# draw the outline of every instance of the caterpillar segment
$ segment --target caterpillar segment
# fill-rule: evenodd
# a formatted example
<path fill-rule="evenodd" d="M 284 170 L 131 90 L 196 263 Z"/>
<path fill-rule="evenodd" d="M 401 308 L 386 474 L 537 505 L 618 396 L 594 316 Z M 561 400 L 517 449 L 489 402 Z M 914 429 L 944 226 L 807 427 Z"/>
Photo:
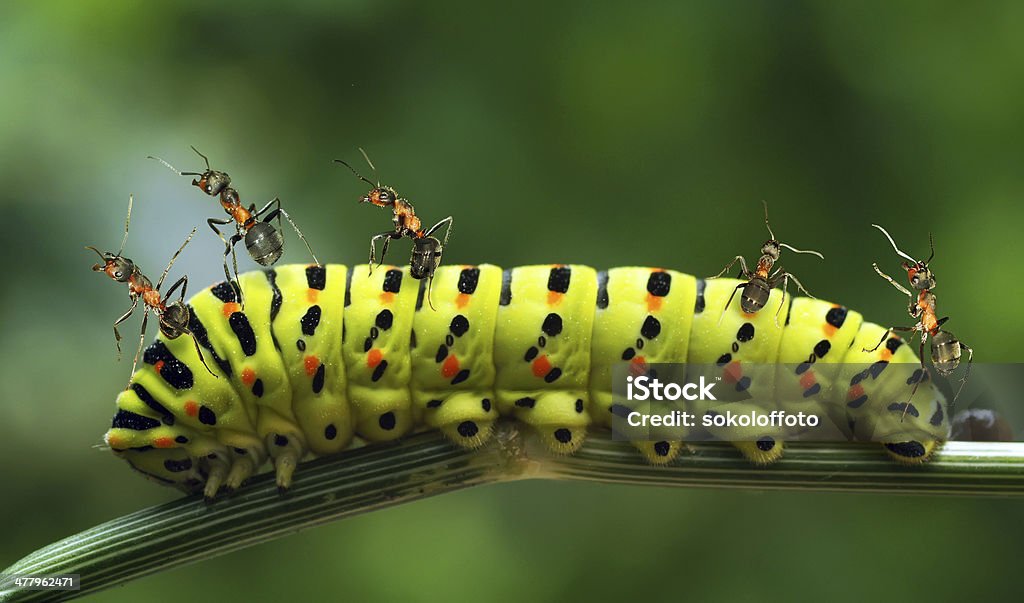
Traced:
<path fill-rule="evenodd" d="M 779 307 L 782 292 L 773 290 L 764 311 L 746 315 L 737 303 L 722 314 L 727 298 L 741 281 L 727 279 L 700 280 L 676 271 L 635 267 L 598 272 L 579 265 L 528 266 L 504 270 L 491 265 L 439 267 L 433 285 L 434 310 L 426 304 L 423 283 L 409 277 L 409 268 L 293 265 L 244 274 L 239 280 L 247 304 L 243 312 L 230 285 L 221 282 L 190 299 L 191 329 L 218 378 L 206 373 L 190 340 L 159 337 L 146 351 L 143 364 L 117 399 L 117 413 L 105 438 L 114 452 L 150 478 L 213 498 L 221 489 L 232 490 L 270 459 L 280 488 L 289 488 L 296 463 L 304 457 L 333 454 L 364 442 L 392 440 L 418 429 L 439 429 L 458 445 L 473 448 L 486 442 L 499 415 L 515 419 L 534 429 L 551 450 L 568 454 L 580 447 L 591 424 L 607 427 L 627 409 L 613 404 L 611 366 L 625 361 L 634 374 L 644 374 L 652 363 L 685 363 L 717 367 L 722 381 L 714 401 L 689 403 L 691 410 L 744 412 L 752 396 L 777 390 L 780 409 L 820 413 L 838 433 L 858 439 L 882 439 L 889 454 L 901 462 L 923 462 L 946 437 L 949 427 L 941 395 L 929 382 L 918 389 L 910 408 L 891 402 L 911 387 L 891 363 L 919 364 L 912 350 L 895 336 L 869 354 L 885 329 L 862 321 L 860 314 L 821 300 L 798 298 Z M 781 455 L 785 432 L 761 428 L 741 432 L 733 428 L 710 431 L 712 437 L 731 442 L 753 463 L 770 463 Z M 688 436 L 650 430 L 629 439 L 653 463 L 668 463 L 680 453 Z"/>
<path fill-rule="evenodd" d="M 801 412 L 818 415 L 823 423 L 817 429 L 817 435 L 833 439 L 849 438 L 847 410 L 844 402 L 848 383 L 840 381 L 839 370 L 863 323 L 863 318 L 859 313 L 826 301 L 808 298 L 795 298 L 790 306 L 787 326 L 784 330 L 778 358 L 776 382 L 776 396 L 783 411 L 793 414 Z"/>
<path fill-rule="evenodd" d="M 305 438 L 305 445 L 309 452 L 319 456 L 337 453 L 349 446 L 355 433 L 347 390 L 347 377 L 342 360 L 341 337 L 343 326 L 345 291 L 348 272 L 346 267 L 339 265 L 317 266 L 290 265 L 263 271 L 271 291 L 270 320 L 274 344 L 283 362 L 291 388 L 292 407 L 298 427 Z"/>
<path fill-rule="evenodd" d="M 849 428 L 856 439 L 882 442 L 888 454 L 900 463 L 915 464 L 925 462 L 946 439 L 950 429 L 950 420 L 945 410 L 947 401 L 940 391 L 931 384 L 928 372 L 920 370 L 920 361 L 904 340 L 892 334 L 873 352 L 868 351 L 880 340 L 888 328 L 865 321 L 849 351 L 841 375 L 841 383 L 847 384 L 846 401 Z M 916 379 L 923 382 L 911 399 L 907 401 Z M 858 372 L 853 369 L 866 366 Z"/>
<path fill-rule="evenodd" d="M 460 445 L 470 448 L 480 447 L 489 438 L 498 415 L 494 392 L 495 369 L 494 356 L 495 323 L 502 283 L 502 269 L 492 265 L 448 267 L 436 273 L 432 287 L 433 309 L 424 303 L 428 284 L 421 279 L 413 329 L 410 339 L 410 357 L 412 366 L 411 387 L 414 420 L 419 425 L 440 430 Z"/>
<path fill-rule="evenodd" d="M 597 274 L 593 268 L 575 265 L 518 267 L 504 271 L 495 334 L 494 357 L 497 370 L 495 385 L 497 404 L 502 415 L 511 416 L 536 430 L 545 444 L 553 451 L 570 454 L 582 444 L 590 421 L 588 410 L 591 345 L 597 293 Z"/>
<path fill-rule="evenodd" d="M 697 280 L 692 276 L 669 270 L 645 268 L 615 268 L 598 274 L 598 289 L 591 347 L 590 395 L 590 414 L 596 424 L 611 428 L 614 415 L 623 416 L 631 410 L 650 410 L 649 404 L 641 408 L 639 403 L 628 409 L 614 404 L 612 391 L 613 365 L 628 361 L 631 374 L 638 375 L 646 373 L 650 364 L 665 363 L 683 363 L 687 361 L 694 310 L 697 300 Z M 683 449 L 682 442 L 654 427 L 637 434 L 633 444 L 651 463 L 660 464 L 671 462 Z"/>

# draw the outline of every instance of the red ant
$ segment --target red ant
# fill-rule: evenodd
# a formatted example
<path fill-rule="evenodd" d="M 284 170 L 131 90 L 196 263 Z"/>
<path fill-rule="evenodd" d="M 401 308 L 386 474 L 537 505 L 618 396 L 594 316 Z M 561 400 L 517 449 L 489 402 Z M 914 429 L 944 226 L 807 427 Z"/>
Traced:
<path fill-rule="evenodd" d="M 934 244 L 931 233 L 929 233 L 930 255 L 926 261 L 921 262 L 901 251 L 889 233 L 881 225 L 871 224 L 884 234 L 898 255 L 908 261 L 902 262 L 901 266 L 906 272 L 911 286 L 918 292 L 916 298 L 911 291 L 899 284 L 891 277 L 879 269 L 876 262 L 872 264 L 874 270 L 894 287 L 910 298 L 908 310 L 910 316 L 919 321 L 913 327 L 892 327 L 885 332 L 882 338 L 874 348 L 863 351 L 874 352 L 894 332 L 912 332 L 911 338 L 920 333 L 919 357 L 921 362 L 922 378 L 916 380 L 910 396 L 911 400 L 923 378 L 923 373 L 926 369 L 924 351 L 929 335 L 931 339 L 931 356 L 934 368 L 945 378 L 959 367 L 963 349 L 967 351 L 968 356 L 966 372 L 953 399 L 954 404 L 968 380 L 973 356 L 973 350 L 961 342 L 951 333 L 942 329 L 942 325 L 948 321 L 949 317 L 937 318 L 936 298 L 932 291 L 936 285 L 936 280 L 929 266 L 935 254 Z M 909 400 L 904 410 L 904 418 L 909 407 Z"/>
<path fill-rule="evenodd" d="M 391 187 L 372 182 L 357 172 L 351 165 L 340 159 L 334 160 L 347 167 L 360 179 L 372 187 L 368 194 L 362 197 L 360 202 L 393 209 L 394 229 L 374 235 L 371 239 L 369 264 L 371 273 L 375 262 L 379 266 L 384 260 L 390 241 L 408 237 L 414 242 L 410 263 L 410 275 L 415 279 L 429 278 L 427 296 L 429 306 L 434 309 L 430 294 L 434 273 L 440 264 L 443 251 L 449 239 L 453 218 L 449 216 L 441 220 L 428 229 L 423 229 L 421 221 L 416 215 L 413 205 L 406 199 L 399 197 L 398 193 Z M 376 260 L 375 244 L 380 239 L 384 240 L 380 262 Z M 431 235 L 441 228 L 447 226 L 443 242 Z M 371 168 L 376 172 L 376 168 L 361 147 L 360 151 Z"/>
<path fill-rule="evenodd" d="M 235 244 L 243 239 L 251 258 L 262 266 L 270 266 L 277 262 L 283 253 L 284 241 L 280 228 L 280 217 L 287 219 L 307 248 L 315 264 L 319 262 L 300 230 L 281 205 L 280 200 L 277 196 L 257 211 L 254 203 L 245 208 L 241 203 L 239 195 L 235 189 L 230 187 L 231 177 L 225 172 L 211 170 L 207 157 L 192 146 L 192 150 L 205 160 L 206 172 L 181 172 L 161 158 L 153 156 L 147 157 L 159 161 L 180 176 L 199 176 L 191 183 L 210 196 L 219 196 L 220 204 L 230 218 L 219 220 L 211 217 L 206 222 L 225 244 L 223 268 L 226 279 L 236 291 L 240 303 L 242 299 L 238 279 L 237 257 L 234 250 Z M 235 225 L 236 232 L 227 240 L 217 226 Z M 228 273 L 227 259 L 231 255 L 235 278 Z M 269 222 L 275 218 L 279 221 L 277 228 Z"/>
<path fill-rule="evenodd" d="M 743 256 L 737 255 L 715 278 L 720 277 L 732 268 L 736 261 L 740 263 L 741 275 L 749 281 L 736 286 L 723 311 L 719 321 L 731 304 L 737 290 L 742 289 L 740 304 L 743 311 L 748 314 L 756 313 L 764 307 L 769 299 L 771 290 L 781 282 L 783 292 L 779 307 L 775 315 L 775 324 L 779 327 L 778 316 L 785 303 L 785 298 L 790 278 L 795 282 L 800 291 L 813 298 L 796 277 L 781 268 L 771 271 L 780 257 L 782 247 L 799 254 L 812 254 L 824 260 L 822 253 L 811 250 L 800 250 L 777 240 L 769 224 L 767 203 L 763 201 L 765 213 L 765 223 L 771 238 L 764 242 L 761 248 L 761 256 L 754 271 L 749 270 Z"/>
<path fill-rule="evenodd" d="M 120 249 L 116 254 L 109 252 L 102 253 L 92 245 L 85 248 L 96 252 L 104 263 L 92 266 L 92 271 L 104 273 L 116 282 L 127 283 L 132 305 L 113 325 L 119 360 L 121 352 L 120 342 L 122 338 L 117 327 L 132 315 L 141 299 L 144 309 L 139 345 L 133 362 L 132 373 L 134 375 L 143 346 L 150 310 L 156 315 L 161 332 L 169 339 L 175 339 L 184 334 L 192 337 L 198 356 L 210 374 L 216 376 L 206 364 L 198 342 L 189 328 L 190 312 L 184 302 L 188 281 L 186 274 L 175 282 L 164 295 L 159 291 L 169 271 L 196 231 L 195 227 L 174 254 L 154 288 L 151 282 L 132 261 L 122 255 L 128 235 L 133 199 L 130 195 L 124 235 Z M 179 299 L 168 304 L 166 300 L 181 286 Z"/>

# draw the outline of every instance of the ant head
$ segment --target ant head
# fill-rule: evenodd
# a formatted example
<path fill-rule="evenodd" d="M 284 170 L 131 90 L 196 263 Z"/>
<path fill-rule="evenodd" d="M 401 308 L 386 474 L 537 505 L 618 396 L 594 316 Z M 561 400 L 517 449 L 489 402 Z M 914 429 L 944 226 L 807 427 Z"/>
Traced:
<path fill-rule="evenodd" d="M 128 282 L 135 269 L 134 263 L 130 259 L 108 252 L 102 253 L 94 247 L 90 246 L 85 248 L 95 251 L 100 257 L 103 263 L 93 265 L 92 270 L 96 272 L 102 272 L 117 282 Z"/>
<path fill-rule="evenodd" d="M 440 264 L 443 249 L 442 244 L 438 239 L 430 236 L 426 236 L 418 239 L 414 239 L 414 243 L 410 263 L 410 276 L 415 279 L 431 278 Z"/>
<path fill-rule="evenodd" d="M 188 324 L 190 317 L 189 311 L 183 302 L 177 301 L 167 305 L 166 309 L 161 314 L 159 320 L 159 326 L 163 335 L 169 339 L 174 339 L 184 334 L 189 333 Z"/>
<path fill-rule="evenodd" d="M 386 186 L 377 186 L 370 190 L 368 194 L 362 197 L 360 203 L 369 203 L 383 207 L 392 207 L 399 197 L 397 193 L 393 188 Z"/>
<path fill-rule="evenodd" d="M 781 249 L 779 241 L 774 239 L 770 239 L 765 241 L 761 248 L 761 253 L 772 258 L 773 260 L 777 261 L 780 256 Z"/>
<path fill-rule="evenodd" d="M 201 153 L 192 145 L 191 149 L 204 159 L 206 165 L 206 169 L 203 173 L 193 172 L 182 172 L 161 158 L 154 156 L 149 156 L 148 158 L 157 160 L 180 176 L 196 176 L 199 178 L 193 179 L 192 184 L 210 196 L 218 196 L 224 189 L 228 187 L 231 181 L 230 176 L 224 172 L 212 170 L 207 157 Z"/>
<path fill-rule="evenodd" d="M 935 253 L 933 238 L 929 232 L 930 254 L 927 260 L 921 261 L 915 259 L 899 249 L 894 240 L 884 228 L 874 223 L 873 226 L 882 232 L 887 238 L 898 255 L 908 261 L 901 262 L 902 269 L 906 270 L 909 282 L 917 290 L 924 290 L 934 288 L 936 283 L 935 278 L 929 267 L 930 263 L 934 257 Z"/>
<path fill-rule="evenodd" d="M 198 179 L 193 179 L 192 184 L 210 196 L 218 196 L 224 189 L 228 187 L 231 181 L 230 177 L 226 172 L 208 170 L 201 174 Z"/>
<path fill-rule="evenodd" d="M 935 289 L 936 283 L 935 277 L 926 262 L 916 262 L 912 264 L 908 262 L 902 262 L 901 266 L 907 273 L 908 279 L 913 288 L 917 290 Z"/>

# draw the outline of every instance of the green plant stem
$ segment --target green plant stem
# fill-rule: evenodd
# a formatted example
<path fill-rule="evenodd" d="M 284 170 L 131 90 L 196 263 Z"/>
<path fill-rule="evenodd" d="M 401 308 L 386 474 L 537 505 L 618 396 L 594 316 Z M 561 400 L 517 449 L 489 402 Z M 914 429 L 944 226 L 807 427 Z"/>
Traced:
<path fill-rule="evenodd" d="M 217 556 L 341 518 L 468 487 L 508 480 L 533 478 L 581 480 L 641 485 L 988 496 L 1024 496 L 1024 444 L 949 443 L 928 465 L 907 468 L 890 461 L 876 445 L 824 444 L 790 444 L 782 461 L 768 467 L 753 467 L 728 445 L 704 444 L 692 446 L 692 452 L 668 467 L 649 466 L 628 444 L 597 434 L 574 456 L 554 455 L 512 424 L 501 424 L 493 441 L 476 452 L 454 447 L 436 432 L 418 434 L 393 445 L 377 445 L 301 465 L 296 475 L 296 486 L 284 496 L 278 494 L 271 475 L 262 475 L 231 496 L 208 505 L 197 497 L 188 497 L 117 518 L 36 551 L 4 570 L 3 574 L 81 574 L 82 590 L 73 592 L 15 590 L 0 581 L 0 601 L 50 601 L 71 598 L 105 589 L 146 575 Z"/>

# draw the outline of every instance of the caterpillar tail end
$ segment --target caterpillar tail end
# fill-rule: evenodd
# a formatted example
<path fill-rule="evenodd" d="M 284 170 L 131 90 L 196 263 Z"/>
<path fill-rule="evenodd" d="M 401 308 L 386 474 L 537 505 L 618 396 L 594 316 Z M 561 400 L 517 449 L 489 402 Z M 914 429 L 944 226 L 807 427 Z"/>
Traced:
<path fill-rule="evenodd" d="M 661 441 L 652 442 L 650 441 L 639 441 L 633 443 L 634 447 L 643 455 L 648 462 L 654 465 L 664 465 L 669 463 L 676 459 L 684 448 L 683 442 Z"/>
<path fill-rule="evenodd" d="M 587 430 L 586 426 L 552 426 L 536 425 L 534 428 L 545 446 L 552 452 L 559 454 L 571 454 L 577 451 L 582 445 L 586 437 Z"/>
<path fill-rule="evenodd" d="M 737 448 L 749 461 L 756 465 L 762 466 L 774 463 L 782 457 L 784 447 L 783 442 L 776 439 L 770 436 L 765 436 L 755 441 L 733 442 L 733 446 Z"/>
<path fill-rule="evenodd" d="M 440 429 L 445 436 L 454 443 L 461 447 L 469 449 L 477 449 L 487 442 L 490 438 L 493 432 L 494 421 L 465 420 L 458 423 L 451 423 L 440 426 Z"/>
<path fill-rule="evenodd" d="M 914 465 L 922 464 L 928 461 L 935 451 L 941 448 L 943 442 L 936 440 L 930 440 L 920 441 L 912 440 L 901 442 L 887 442 L 883 443 L 886 453 L 892 458 L 901 464 Z"/>

